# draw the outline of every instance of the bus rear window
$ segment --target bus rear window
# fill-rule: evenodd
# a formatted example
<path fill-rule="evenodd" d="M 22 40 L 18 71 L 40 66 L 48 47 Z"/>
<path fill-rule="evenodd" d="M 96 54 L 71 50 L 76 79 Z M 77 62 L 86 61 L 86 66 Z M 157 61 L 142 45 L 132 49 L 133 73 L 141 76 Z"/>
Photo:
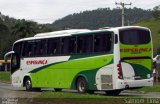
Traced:
<path fill-rule="evenodd" d="M 131 29 L 127 30 L 121 30 L 120 33 L 120 42 L 124 44 L 129 44 L 133 45 L 144 44 L 149 43 L 151 39 L 150 38 L 150 32 L 146 30 L 142 29 L 144 30 L 140 29 Z"/>

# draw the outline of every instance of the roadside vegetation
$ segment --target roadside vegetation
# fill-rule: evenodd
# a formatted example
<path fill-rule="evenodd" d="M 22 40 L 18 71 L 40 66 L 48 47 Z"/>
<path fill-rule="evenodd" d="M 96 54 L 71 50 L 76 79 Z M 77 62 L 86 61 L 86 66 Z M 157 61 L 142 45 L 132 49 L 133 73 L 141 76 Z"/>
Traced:
<path fill-rule="evenodd" d="M 123 104 L 125 103 L 125 99 L 130 98 L 131 97 L 125 96 L 108 96 L 104 94 L 84 94 L 69 92 L 42 92 L 41 95 L 40 95 L 34 99 L 34 102 L 42 102 L 40 103 L 44 102 L 50 104 L 51 102 L 55 102 L 61 104 L 76 104 L 74 103 L 79 104 L 107 104 L 105 103 L 110 104 Z"/>
<path fill-rule="evenodd" d="M 42 94 L 37 97 L 42 98 L 94 98 L 92 99 L 99 98 L 103 98 L 101 99 L 106 98 L 113 98 L 110 96 L 104 96 L 101 94 L 84 94 L 69 92 L 42 92 Z"/>
<path fill-rule="evenodd" d="M 0 81 L 3 82 L 10 82 L 10 72 L 0 72 Z"/>
<path fill-rule="evenodd" d="M 115 97 L 111 96 L 108 96 L 104 94 L 82 94 L 70 92 L 43 92 L 36 98 L 65 98 L 63 99 L 68 98 L 74 98 L 87 99 L 85 98 L 90 99 L 90 98 L 93 99 L 100 99 L 98 98 L 103 99 L 108 99 L 117 98 L 122 99 L 127 97 L 131 98 L 129 97 L 133 97 L 136 98 L 136 96 L 113 96 Z M 160 92 L 160 84 L 158 83 L 150 87 L 144 87 L 139 89 L 131 90 L 126 90 L 126 92 L 130 92 L 133 93 L 131 92 L 143 93 L 156 92 Z"/>
<path fill-rule="evenodd" d="M 115 9 L 117 8 L 112 9 L 108 8 L 100 8 L 98 9 L 89 11 L 85 11 L 78 13 L 71 14 L 62 18 L 57 20 L 51 24 L 39 24 L 33 21 L 22 19 L 17 19 L 7 16 L 3 15 L 0 11 L 0 59 L 3 59 L 4 54 L 12 49 L 12 44 L 17 40 L 22 38 L 31 37 L 38 33 L 41 33 L 53 31 L 65 29 L 79 29 L 77 28 L 95 29 L 103 27 L 109 27 L 120 26 L 121 24 L 121 17 L 120 15 L 121 9 Z M 152 11 L 148 10 L 144 10 L 139 8 L 127 9 L 125 7 L 125 11 L 130 22 L 131 23 L 133 23 L 147 19 L 152 18 Z"/>
<path fill-rule="evenodd" d="M 144 87 L 139 89 L 133 90 L 130 91 L 134 91 L 142 93 L 155 92 L 160 92 L 160 83 L 156 83 L 158 84 L 155 84 L 151 87 Z"/>

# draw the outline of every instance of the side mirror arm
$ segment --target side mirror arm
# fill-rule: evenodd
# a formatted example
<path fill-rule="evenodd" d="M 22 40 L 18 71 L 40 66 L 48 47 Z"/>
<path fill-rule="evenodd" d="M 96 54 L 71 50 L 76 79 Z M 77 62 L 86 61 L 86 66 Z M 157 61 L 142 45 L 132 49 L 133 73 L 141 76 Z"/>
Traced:
<path fill-rule="evenodd" d="M 11 55 L 15 53 L 14 51 L 9 51 L 11 52 L 7 52 L 4 56 L 5 63 L 6 61 L 7 63 L 7 58 L 10 54 Z"/>

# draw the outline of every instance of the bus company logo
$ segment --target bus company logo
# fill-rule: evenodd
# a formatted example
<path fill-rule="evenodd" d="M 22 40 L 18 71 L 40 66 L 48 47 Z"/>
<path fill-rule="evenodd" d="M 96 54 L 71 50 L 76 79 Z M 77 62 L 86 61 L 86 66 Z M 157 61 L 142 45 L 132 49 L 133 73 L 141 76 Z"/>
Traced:
<path fill-rule="evenodd" d="M 48 61 L 46 60 L 29 60 L 31 61 L 26 61 L 26 64 L 29 65 L 37 65 L 42 64 L 43 65 L 48 63 Z"/>
<path fill-rule="evenodd" d="M 152 49 L 150 48 L 127 48 L 125 49 L 120 49 L 120 52 L 130 52 L 135 53 L 135 52 L 139 53 L 144 52 L 151 52 Z"/>

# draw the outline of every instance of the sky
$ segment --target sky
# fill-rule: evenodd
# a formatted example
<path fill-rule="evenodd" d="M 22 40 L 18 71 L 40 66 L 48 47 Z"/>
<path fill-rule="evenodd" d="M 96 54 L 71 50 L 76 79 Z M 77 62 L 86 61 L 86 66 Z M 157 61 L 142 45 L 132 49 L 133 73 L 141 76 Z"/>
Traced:
<path fill-rule="evenodd" d="M 87 10 L 93 10 L 99 8 L 105 8 L 110 7 L 111 9 L 113 8 L 117 8 L 117 5 L 116 7 L 115 2 L 123 2 L 129 4 L 131 1 L 132 5 L 130 6 L 126 6 L 126 8 L 132 8 L 134 7 L 146 9 L 154 9 L 152 8 L 160 4 L 160 0 L 0 0 L 0 11 L 3 15 L 7 15 L 11 17 L 13 17 L 17 19 L 22 19 L 31 20 L 42 24 L 47 23 L 52 23 L 56 20 L 61 18 L 65 16 L 74 13 L 78 13 Z"/>

